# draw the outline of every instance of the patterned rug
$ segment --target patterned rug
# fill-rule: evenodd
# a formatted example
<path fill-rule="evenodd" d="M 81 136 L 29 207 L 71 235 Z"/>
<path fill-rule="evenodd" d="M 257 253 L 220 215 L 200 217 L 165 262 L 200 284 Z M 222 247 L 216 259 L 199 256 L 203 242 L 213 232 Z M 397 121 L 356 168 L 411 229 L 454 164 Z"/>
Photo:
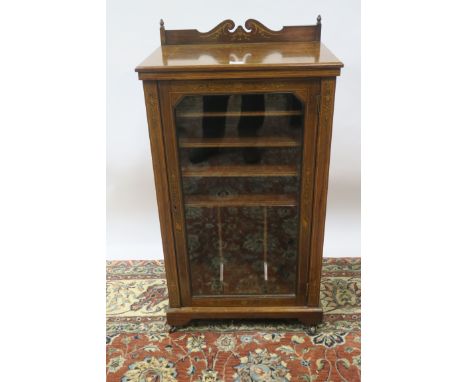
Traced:
<path fill-rule="evenodd" d="M 319 326 L 315 335 L 308 336 L 299 323 L 292 321 L 258 321 L 254 322 L 236 321 L 198 321 L 173 333 L 168 333 L 165 317 L 165 310 L 168 304 L 163 261 L 107 261 L 107 381 L 134 382 L 191 381 L 195 382 L 262 381 L 360 381 L 361 358 L 360 315 L 360 258 L 325 258 L 324 262 L 321 290 L 321 301 L 325 312 L 324 323 Z"/>

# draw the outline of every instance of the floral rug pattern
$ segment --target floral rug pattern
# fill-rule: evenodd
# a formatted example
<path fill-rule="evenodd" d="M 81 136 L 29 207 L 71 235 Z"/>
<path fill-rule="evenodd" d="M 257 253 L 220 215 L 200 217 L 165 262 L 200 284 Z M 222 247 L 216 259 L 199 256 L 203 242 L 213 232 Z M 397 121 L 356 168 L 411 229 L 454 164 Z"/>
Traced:
<path fill-rule="evenodd" d="M 321 293 L 321 300 L 324 311 L 324 321 L 312 336 L 305 333 L 302 325 L 294 321 L 198 321 L 173 333 L 169 333 L 165 318 L 165 311 L 168 304 L 163 261 L 108 261 L 107 266 L 107 382 L 117 382 L 191 381 L 195 382 L 262 381 L 360 381 L 361 360 L 360 307 L 361 292 L 360 285 L 360 258 L 325 258 L 323 266 Z"/>

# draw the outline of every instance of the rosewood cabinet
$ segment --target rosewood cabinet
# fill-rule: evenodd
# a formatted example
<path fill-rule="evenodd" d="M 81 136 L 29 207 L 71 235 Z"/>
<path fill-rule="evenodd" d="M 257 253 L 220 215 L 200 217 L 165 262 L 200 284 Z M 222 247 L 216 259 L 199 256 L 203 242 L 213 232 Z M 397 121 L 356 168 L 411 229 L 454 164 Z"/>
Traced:
<path fill-rule="evenodd" d="M 311 327 L 321 321 L 320 285 L 335 84 L 343 64 L 320 42 L 321 26 L 319 15 L 316 25 L 283 27 L 280 31 L 272 31 L 255 20 L 247 20 L 244 28 L 227 19 L 206 34 L 193 30 L 166 30 L 161 20 L 161 47 L 136 68 L 144 88 L 169 295 L 168 324 L 175 326 L 186 325 L 191 319 L 248 318 L 296 318 Z"/>

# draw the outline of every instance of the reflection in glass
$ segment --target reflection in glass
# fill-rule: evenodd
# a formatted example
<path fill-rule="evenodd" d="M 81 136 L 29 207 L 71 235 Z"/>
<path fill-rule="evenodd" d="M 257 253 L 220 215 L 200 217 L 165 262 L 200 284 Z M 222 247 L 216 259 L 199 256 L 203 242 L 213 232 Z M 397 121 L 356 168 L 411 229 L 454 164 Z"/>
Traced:
<path fill-rule="evenodd" d="M 299 194 L 303 115 L 302 105 L 292 94 L 282 93 L 233 95 L 187 96 L 177 105 L 175 113 L 184 199 L 187 246 L 190 268 L 192 295 L 294 294 L 296 290 L 296 278 L 298 249 Z"/>

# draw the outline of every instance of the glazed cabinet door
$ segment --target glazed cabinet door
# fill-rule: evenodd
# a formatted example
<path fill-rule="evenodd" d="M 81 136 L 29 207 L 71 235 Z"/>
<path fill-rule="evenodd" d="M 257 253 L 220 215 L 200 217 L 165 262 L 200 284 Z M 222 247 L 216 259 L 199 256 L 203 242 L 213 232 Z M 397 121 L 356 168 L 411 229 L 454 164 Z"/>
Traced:
<path fill-rule="evenodd" d="M 220 81 L 164 81 L 159 84 L 160 99 L 170 191 L 172 218 L 182 306 L 288 305 L 305 305 L 307 273 L 310 250 L 311 220 L 319 82 L 311 80 L 266 81 L 262 80 Z"/>

